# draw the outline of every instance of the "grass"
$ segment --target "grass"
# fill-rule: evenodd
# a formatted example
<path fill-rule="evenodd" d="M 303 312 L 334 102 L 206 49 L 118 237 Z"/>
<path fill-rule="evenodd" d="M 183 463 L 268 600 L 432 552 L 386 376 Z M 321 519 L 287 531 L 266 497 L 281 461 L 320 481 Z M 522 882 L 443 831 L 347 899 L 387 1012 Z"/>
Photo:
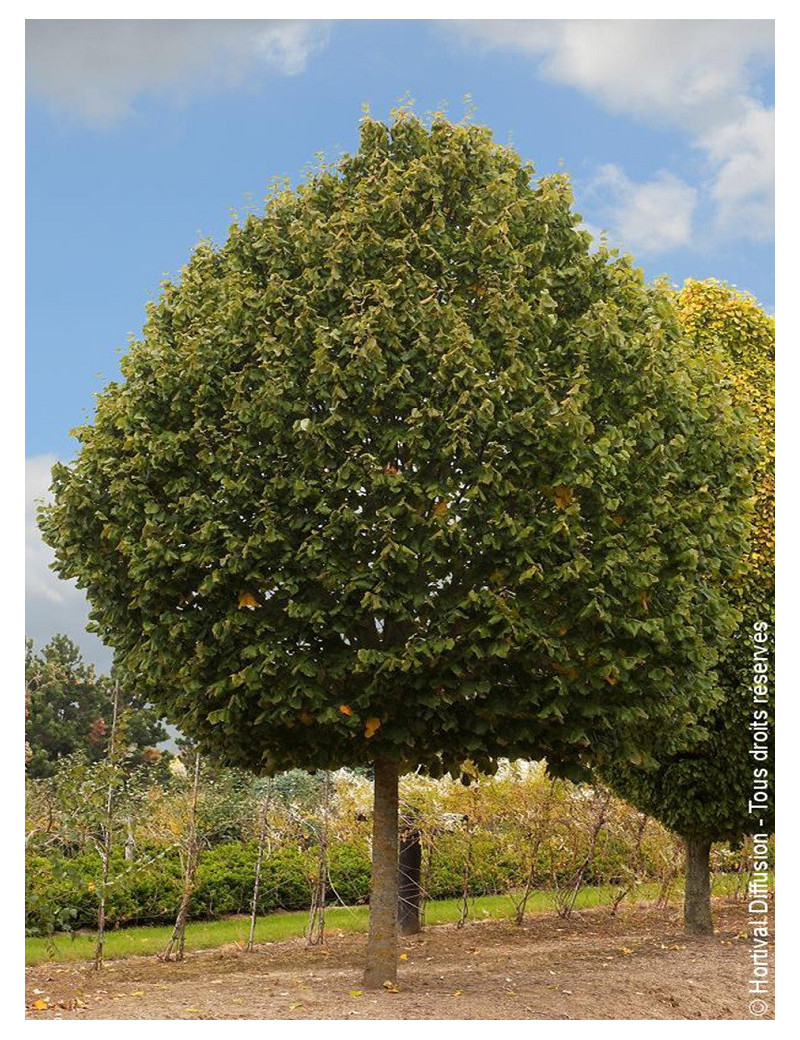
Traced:
<path fill-rule="evenodd" d="M 50 938 L 26 937 L 26 967 L 42 963 L 89 960 L 94 956 L 95 932 L 82 931 Z M 108 960 L 160 952 L 165 948 L 172 933 L 172 925 L 134 926 L 106 932 L 105 955 Z M 187 951 L 215 948 L 232 943 L 246 944 L 249 932 L 249 917 L 235 916 L 217 920 L 188 923 L 186 933 Z M 254 940 L 258 943 L 274 942 L 302 936 L 308 919 L 306 911 L 270 914 L 257 920 Z M 368 926 L 368 906 L 327 908 L 324 915 L 327 934 L 366 931 Z M 493 895 L 469 899 L 469 920 L 490 919 L 504 920 L 513 918 L 515 910 L 511 896 Z M 425 908 L 425 924 L 455 923 L 460 917 L 461 899 L 430 901 Z M 609 904 L 614 893 L 618 891 L 614 886 L 605 885 L 581 888 L 576 901 L 576 910 Z M 531 892 L 527 904 L 527 912 L 555 911 L 555 892 L 538 889 Z M 731 894 L 737 880 L 732 874 L 714 877 L 713 895 Z M 656 897 L 658 885 L 651 884 L 638 887 L 635 896 L 636 901 L 652 900 Z M 680 894 L 680 886 L 676 884 L 672 894 L 673 898 Z"/>

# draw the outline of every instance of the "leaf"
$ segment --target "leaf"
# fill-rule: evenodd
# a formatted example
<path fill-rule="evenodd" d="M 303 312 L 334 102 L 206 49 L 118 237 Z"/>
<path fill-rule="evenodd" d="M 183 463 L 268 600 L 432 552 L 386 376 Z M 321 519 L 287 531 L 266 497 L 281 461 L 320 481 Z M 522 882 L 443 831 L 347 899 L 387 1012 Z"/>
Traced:
<path fill-rule="evenodd" d="M 553 488 L 557 508 L 564 509 L 573 501 L 573 493 L 570 488 L 562 485 L 558 485 Z"/>
<path fill-rule="evenodd" d="M 407 961 L 408 959 L 408 954 L 403 953 L 399 955 L 399 960 L 403 961 Z"/>
<path fill-rule="evenodd" d="M 46 1010 L 49 1006 L 49 1001 L 40 998 L 33 1003 L 33 1008 L 37 1010 Z"/>
<path fill-rule="evenodd" d="M 359 990 L 350 990 L 349 992 L 349 996 L 354 997 L 358 997 L 363 995 L 363 991 Z"/>
<path fill-rule="evenodd" d="M 253 595 L 248 592 L 240 592 L 238 599 L 238 608 L 241 609 L 246 607 L 255 608 L 259 606 L 259 604 Z"/>
<path fill-rule="evenodd" d="M 353 711 L 347 704 L 342 704 L 338 709 L 340 713 L 346 716 L 353 716 Z"/>
<path fill-rule="evenodd" d="M 366 719 L 365 728 L 365 735 L 367 739 L 372 738 L 381 725 L 381 719 L 374 717 L 370 717 Z"/>
<path fill-rule="evenodd" d="M 612 674 L 610 674 L 605 677 L 605 681 L 610 685 L 613 686 L 617 685 L 619 681 L 617 677 Z"/>
<path fill-rule="evenodd" d="M 433 511 L 436 516 L 441 518 L 447 515 L 449 508 L 447 502 L 442 500 L 436 503 Z"/>
<path fill-rule="evenodd" d="M 395 993 L 399 992 L 399 987 L 396 983 L 386 980 L 383 984 L 383 988 L 388 992 Z"/>

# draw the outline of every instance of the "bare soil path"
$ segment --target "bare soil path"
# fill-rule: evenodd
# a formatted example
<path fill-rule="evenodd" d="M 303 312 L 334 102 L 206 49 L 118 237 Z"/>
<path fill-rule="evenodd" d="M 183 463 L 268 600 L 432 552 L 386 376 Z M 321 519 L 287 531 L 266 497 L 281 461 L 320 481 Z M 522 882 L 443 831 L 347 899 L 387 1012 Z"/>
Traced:
<path fill-rule="evenodd" d="M 323 947 L 307 947 L 302 939 L 262 945 L 249 954 L 235 946 L 188 954 L 182 963 L 164 963 L 151 956 L 109 962 L 98 975 L 88 963 L 39 965 L 26 971 L 26 1014 L 33 1019 L 238 1019 L 431 1020 L 747 1019 L 755 1017 L 749 1010 L 748 979 L 752 976 L 746 904 L 725 900 L 715 900 L 716 935 L 709 938 L 689 938 L 682 933 L 678 908 L 663 910 L 640 904 L 612 915 L 604 908 L 582 911 L 564 922 L 554 914 L 535 914 L 522 928 L 496 921 L 429 927 L 421 935 L 402 940 L 399 992 L 363 992 L 361 980 L 365 935 L 331 933 Z M 773 948 L 770 944 L 770 978 L 774 978 Z M 768 996 L 769 1009 L 760 1017 L 773 1018 L 772 1001 Z"/>

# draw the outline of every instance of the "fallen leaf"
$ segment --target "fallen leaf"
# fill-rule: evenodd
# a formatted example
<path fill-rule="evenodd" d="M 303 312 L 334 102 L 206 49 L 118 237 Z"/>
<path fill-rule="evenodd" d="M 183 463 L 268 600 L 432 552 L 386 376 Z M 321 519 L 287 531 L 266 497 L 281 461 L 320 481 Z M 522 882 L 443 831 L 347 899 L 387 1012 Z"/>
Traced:
<path fill-rule="evenodd" d="M 399 960 L 403 961 L 407 961 L 408 959 L 408 955 L 404 953 L 399 955 Z"/>
<path fill-rule="evenodd" d="M 49 1001 L 42 999 L 38 999 L 33 1003 L 33 1008 L 37 1010 L 46 1010 L 49 1006 Z"/>
<path fill-rule="evenodd" d="M 463 995 L 463 991 L 459 990 L 455 990 L 453 994 L 454 997 L 459 997 Z"/>
<path fill-rule="evenodd" d="M 144 991 L 138 990 L 140 991 L 135 991 L 130 994 L 131 996 L 138 997 L 142 997 L 145 995 Z"/>
<path fill-rule="evenodd" d="M 388 992 L 395 993 L 399 992 L 399 985 L 388 980 L 383 983 L 383 988 Z"/>
<path fill-rule="evenodd" d="M 363 991 L 359 990 L 350 990 L 348 994 L 352 997 L 356 997 L 361 996 L 363 995 Z"/>

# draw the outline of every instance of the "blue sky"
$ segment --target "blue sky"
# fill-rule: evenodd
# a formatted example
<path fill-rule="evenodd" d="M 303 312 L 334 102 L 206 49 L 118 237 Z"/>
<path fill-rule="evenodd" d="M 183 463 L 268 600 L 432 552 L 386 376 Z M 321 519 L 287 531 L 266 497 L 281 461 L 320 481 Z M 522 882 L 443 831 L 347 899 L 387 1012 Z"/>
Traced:
<path fill-rule="evenodd" d="M 76 445 L 68 431 L 92 416 L 93 394 L 118 373 L 118 354 L 141 329 L 145 303 L 156 295 L 161 277 L 176 274 L 200 236 L 223 241 L 234 210 L 259 209 L 271 177 L 298 179 L 320 150 L 330 157 L 355 148 L 362 103 L 381 119 L 407 94 L 421 114 L 445 103 L 453 119 L 462 117 L 464 95 L 471 95 L 476 119 L 534 163 L 540 175 L 564 168 L 572 175 L 577 208 L 590 228 L 632 253 L 648 278 L 721 278 L 751 292 L 770 310 L 774 305 L 774 111 L 772 22 L 763 21 L 449 21 L 215 22 L 138 20 L 27 23 L 26 209 L 26 628 L 40 646 L 53 632 L 66 631 L 103 667 L 110 656 L 83 632 L 86 610 L 82 595 L 47 571 L 49 554 L 37 536 L 31 501 L 46 492 L 53 460 L 72 458 Z"/>

